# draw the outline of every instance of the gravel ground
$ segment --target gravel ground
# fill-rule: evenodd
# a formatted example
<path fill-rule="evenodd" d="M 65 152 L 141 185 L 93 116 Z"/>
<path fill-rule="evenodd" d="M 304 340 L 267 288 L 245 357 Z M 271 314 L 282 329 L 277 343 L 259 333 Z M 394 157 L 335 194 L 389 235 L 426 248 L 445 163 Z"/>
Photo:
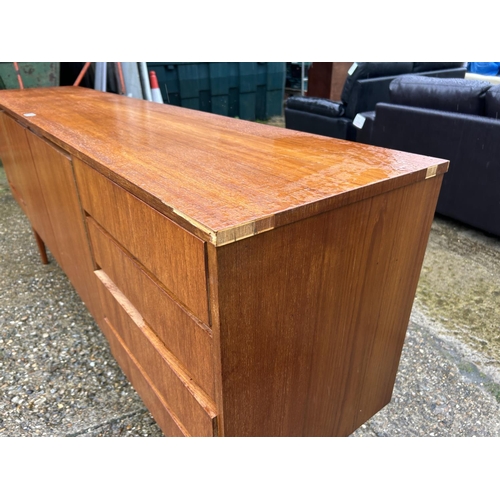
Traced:
<path fill-rule="evenodd" d="M 162 436 L 160 430 L 111 355 L 107 342 L 59 266 L 49 254 L 49 265 L 42 265 L 29 223 L 8 190 L 4 170 L 0 166 L 0 436 Z"/>
<path fill-rule="evenodd" d="M 3 170 L 0 166 L 0 436 L 162 436 L 160 430 L 112 357 L 105 339 L 69 283 L 63 272 L 49 254 L 50 264 L 42 266 L 28 221 L 9 192 Z M 448 221 L 436 219 L 433 226 L 391 403 L 355 432 L 352 436 L 500 436 L 500 364 L 498 354 L 499 331 L 497 319 L 500 287 L 496 273 L 500 260 L 500 242 Z M 442 287 L 442 279 L 435 271 L 436 263 L 444 260 L 454 264 L 453 293 L 455 307 L 441 307 L 437 301 L 443 299 L 442 290 L 435 292 L 438 284 Z M 457 316 L 460 304 L 470 306 L 471 301 L 481 309 Z M 480 328 L 466 320 L 481 317 Z M 480 288 L 473 286 L 480 279 L 482 283 Z M 468 296 L 472 292 L 483 295 Z"/>

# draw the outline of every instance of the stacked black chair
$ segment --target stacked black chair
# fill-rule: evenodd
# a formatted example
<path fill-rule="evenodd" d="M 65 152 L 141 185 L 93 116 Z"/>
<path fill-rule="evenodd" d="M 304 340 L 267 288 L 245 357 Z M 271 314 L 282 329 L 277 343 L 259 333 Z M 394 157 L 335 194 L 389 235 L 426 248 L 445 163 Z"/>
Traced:
<path fill-rule="evenodd" d="M 285 120 L 286 128 L 342 139 L 356 140 L 357 128 L 353 122 L 358 113 L 373 111 L 378 102 L 389 102 L 389 86 L 393 79 L 404 74 L 412 74 L 425 75 L 444 78 L 464 78 L 466 71 L 466 63 L 433 62 L 427 63 L 399 62 L 362 62 L 353 64 L 346 79 L 341 96 L 341 101 L 332 101 L 328 99 L 311 96 L 296 96 L 288 98 L 285 108 Z"/>

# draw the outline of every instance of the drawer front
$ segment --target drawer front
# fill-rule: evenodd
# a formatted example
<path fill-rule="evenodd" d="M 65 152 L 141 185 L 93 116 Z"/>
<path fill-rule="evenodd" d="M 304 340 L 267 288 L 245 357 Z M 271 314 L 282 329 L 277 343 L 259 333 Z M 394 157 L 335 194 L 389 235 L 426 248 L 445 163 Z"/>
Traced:
<path fill-rule="evenodd" d="M 125 345 L 116 331 L 107 318 L 101 326 L 108 340 L 113 355 L 120 365 L 125 374 L 153 416 L 156 422 L 166 436 L 175 437 L 190 436 L 184 428 L 177 420 L 176 416 L 159 393 L 150 379 L 141 367 L 133 355 Z"/>
<path fill-rule="evenodd" d="M 135 359 L 138 365 L 151 381 L 153 391 L 157 392 L 169 407 L 175 417 L 191 436 L 214 436 L 217 431 L 217 422 L 215 404 L 191 379 L 188 373 L 184 371 L 177 359 L 170 353 L 147 325 L 142 317 L 111 280 L 104 271 L 99 270 L 95 272 L 97 278 L 104 314 L 104 321 L 111 325 L 118 335 L 121 341 Z"/>
<path fill-rule="evenodd" d="M 206 244 L 146 204 L 75 157 L 74 161 L 75 173 L 83 207 L 91 216 L 158 279 L 173 295 L 202 321 L 209 324 L 206 260 Z"/>
<path fill-rule="evenodd" d="M 196 321 L 184 310 L 149 276 L 144 271 L 139 264 L 135 261 L 107 234 L 98 225 L 92 218 L 87 217 L 87 224 L 96 263 L 109 277 L 133 305 L 156 334 L 192 375 L 196 383 L 200 385 L 211 397 L 215 399 L 212 343 L 211 333 L 205 326 Z"/>

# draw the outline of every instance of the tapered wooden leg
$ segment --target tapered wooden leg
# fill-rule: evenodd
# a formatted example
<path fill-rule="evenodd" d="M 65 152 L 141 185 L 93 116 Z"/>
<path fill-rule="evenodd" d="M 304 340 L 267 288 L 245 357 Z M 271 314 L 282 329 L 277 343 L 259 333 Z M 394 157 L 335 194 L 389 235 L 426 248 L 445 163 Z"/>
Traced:
<path fill-rule="evenodd" d="M 33 228 L 33 233 L 34 233 L 41 259 L 43 264 L 48 264 L 48 259 L 45 245 L 43 241 L 36 231 Z"/>

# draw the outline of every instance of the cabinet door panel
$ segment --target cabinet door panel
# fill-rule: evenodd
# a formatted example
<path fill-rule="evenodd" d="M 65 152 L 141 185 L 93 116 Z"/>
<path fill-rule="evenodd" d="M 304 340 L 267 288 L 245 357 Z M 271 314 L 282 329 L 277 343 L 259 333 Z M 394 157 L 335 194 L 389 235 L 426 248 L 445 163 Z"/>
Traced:
<path fill-rule="evenodd" d="M 35 160 L 36 170 L 50 220 L 59 250 L 59 263 L 80 296 L 94 316 L 98 315 L 99 300 L 93 272 L 94 271 L 91 254 L 75 182 L 71 157 L 63 151 L 27 130 L 28 142 Z"/>
<path fill-rule="evenodd" d="M 0 113 L 0 132 L 4 137 L 4 146 L 2 146 L 2 159 L 8 180 L 16 199 L 20 204 L 30 220 L 32 226 L 50 250 L 55 258 L 60 262 L 59 252 L 45 204 L 37 173 L 27 138 L 27 130 L 4 113 Z"/>

